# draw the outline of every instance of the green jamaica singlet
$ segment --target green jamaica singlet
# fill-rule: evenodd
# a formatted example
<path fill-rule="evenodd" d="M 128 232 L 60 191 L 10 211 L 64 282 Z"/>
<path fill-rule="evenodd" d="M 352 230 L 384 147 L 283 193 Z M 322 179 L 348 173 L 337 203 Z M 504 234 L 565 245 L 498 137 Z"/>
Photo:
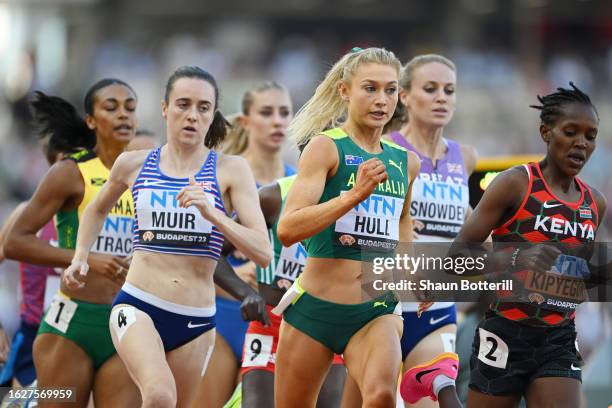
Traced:
<path fill-rule="evenodd" d="M 82 201 L 77 208 L 66 211 L 59 211 L 56 215 L 56 225 L 60 248 L 75 249 L 79 222 L 85 209 L 103 187 L 109 176 L 110 172 L 93 151 L 82 151 L 69 156 L 71 160 L 75 161 L 83 178 L 85 188 Z M 132 252 L 132 230 L 134 214 L 134 206 L 131 192 L 128 188 L 121 196 L 105 219 L 102 229 L 91 249 L 91 252 L 107 254 L 118 256 L 129 256 Z"/>
<path fill-rule="evenodd" d="M 111 305 L 86 302 L 66 295 L 60 290 L 54 297 L 42 320 L 38 334 L 48 333 L 67 338 L 87 353 L 96 370 L 116 353 L 110 333 L 108 324 L 111 312 Z M 82 201 L 77 208 L 66 211 L 59 211 L 56 215 L 56 224 L 59 246 L 74 250 L 80 221 L 85 209 L 103 187 L 111 173 L 93 151 L 82 151 L 69 156 L 77 165 L 84 182 L 84 192 Z M 134 208 L 131 191 L 126 190 L 121 196 L 105 219 L 101 230 L 90 252 L 121 256 L 129 256 L 132 251 L 132 228 L 134 213 Z"/>
<path fill-rule="evenodd" d="M 372 253 L 386 253 L 394 251 L 399 241 L 399 222 L 408 188 L 408 175 L 407 150 L 386 140 L 381 140 L 382 152 L 377 154 L 368 153 L 355 144 L 349 136 L 340 128 L 335 128 L 322 133 L 332 139 L 336 146 L 339 158 L 339 166 L 336 174 L 327 180 L 319 203 L 326 202 L 350 190 L 355 184 L 359 165 L 372 158 L 377 158 L 385 164 L 388 178 L 385 182 L 379 184 L 371 195 L 322 231 L 306 240 L 305 244 L 309 257 L 350 259 L 359 261 L 369 259 Z"/>

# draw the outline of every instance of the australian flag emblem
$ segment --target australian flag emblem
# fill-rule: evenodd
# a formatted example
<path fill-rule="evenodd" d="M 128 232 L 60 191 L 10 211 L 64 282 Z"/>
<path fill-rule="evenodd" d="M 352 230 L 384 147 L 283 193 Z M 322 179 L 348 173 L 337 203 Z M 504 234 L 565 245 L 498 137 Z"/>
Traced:
<path fill-rule="evenodd" d="M 363 157 L 359 156 L 349 155 L 345 155 L 345 165 L 358 165 L 362 163 L 363 161 Z"/>

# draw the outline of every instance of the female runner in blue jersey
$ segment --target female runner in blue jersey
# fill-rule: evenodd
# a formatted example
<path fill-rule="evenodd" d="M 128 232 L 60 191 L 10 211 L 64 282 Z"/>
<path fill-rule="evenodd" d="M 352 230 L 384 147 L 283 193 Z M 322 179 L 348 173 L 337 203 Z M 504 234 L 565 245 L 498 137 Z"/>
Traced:
<path fill-rule="evenodd" d="M 105 215 L 122 192 L 132 188 L 136 208 L 134 255 L 125 284 L 115 300 L 110 325 L 115 347 L 141 392 L 144 407 L 182 407 L 191 405 L 213 349 L 215 320 L 215 303 L 213 275 L 225 236 L 239 250 L 259 265 L 266 267 L 270 261 L 271 252 L 252 174 L 245 160 L 235 156 L 220 155 L 214 149 L 224 139 L 227 123 L 218 108 L 218 90 L 215 79 L 207 72 L 197 67 L 182 67 L 175 71 L 168 80 L 161 113 L 167 122 L 167 144 L 150 152 L 142 151 L 124 153 L 113 168 L 109 180 L 94 202 L 86 210 L 79 232 L 75 257 L 65 276 L 74 285 L 83 285 L 80 280 L 87 271 L 87 254 Z M 235 223 L 229 216 L 235 210 L 242 224 Z M 196 406 L 205 405 L 207 401 L 197 401 Z"/>

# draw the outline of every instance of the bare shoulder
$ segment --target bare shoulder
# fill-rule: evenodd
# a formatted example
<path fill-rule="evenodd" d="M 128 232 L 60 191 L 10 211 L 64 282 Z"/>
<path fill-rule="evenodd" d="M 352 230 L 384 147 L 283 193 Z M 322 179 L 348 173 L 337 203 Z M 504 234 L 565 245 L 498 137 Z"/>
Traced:
<path fill-rule="evenodd" d="M 218 169 L 228 170 L 237 170 L 246 168 L 250 168 L 247 160 L 241 156 L 221 153 L 219 151 L 218 155 L 217 162 Z"/>
<path fill-rule="evenodd" d="M 605 196 L 599 191 L 591 186 L 588 186 L 591 192 L 597 207 L 597 211 L 599 215 L 599 219 L 598 220 L 600 226 L 606 213 L 607 209 L 607 200 Z"/>
<path fill-rule="evenodd" d="M 323 134 L 312 137 L 305 147 L 302 153 L 298 166 L 299 167 L 306 162 L 311 163 L 311 165 L 326 167 L 328 170 L 337 167 L 339 160 L 338 150 L 332 138 Z"/>
<path fill-rule="evenodd" d="M 80 178 L 80 171 L 77 164 L 75 160 L 68 158 L 58 161 L 50 167 L 47 173 L 47 177 L 54 177 L 58 176 L 76 178 Z"/>
<path fill-rule="evenodd" d="M 115 163 L 113 167 L 117 167 L 121 168 L 125 170 L 132 170 L 140 168 L 143 165 L 151 150 L 138 150 L 134 151 L 127 151 L 120 154 Z"/>
<path fill-rule="evenodd" d="M 259 197 L 261 202 L 277 201 L 280 196 L 280 192 L 281 190 L 280 186 L 278 182 L 273 182 L 268 184 L 261 186 L 258 190 Z"/>
<path fill-rule="evenodd" d="M 410 176 L 409 179 L 412 180 L 417 176 L 420 171 L 421 163 L 421 161 L 419 157 L 415 152 L 407 150 L 407 155 L 408 171 Z"/>
<path fill-rule="evenodd" d="M 76 197 L 82 195 L 84 191 L 84 181 L 78 166 L 74 160 L 70 159 L 64 159 L 53 164 L 49 169 L 39 184 L 39 191 L 57 196 L 63 196 L 67 197 L 72 196 Z"/>
<path fill-rule="evenodd" d="M 138 175 L 139 170 L 143 165 L 151 150 L 138 150 L 136 151 L 130 151 L 121 153 L 113 165 L 111 172 L 110 179 L 121 182 L 128 186 L 132 185 Z"/>
<path fill-rule="evenodd" d="M 310 140 L 304 149 L 304 153 L 310 150 L 321 151 L 336 151 L 335 143 L 332 138 L 328 136 L 323 134 L 319 134 L 311 138 Z"/>
<path fill-rule="evenodd" d="M 281 188 L 278 182 L 274 182 L 260 187 L 258 191 L 260 204 L 267 225 L 270 229 L 276 221 L 280 212 L 282 198 L 281 197 Z"/>
<path fill-rule="evenodd" d="M 253 192 L 256 188 L 256 183 L 248 162 L 246 159 L 240 156 L 218 153 L 217 164 L 217 177 L 222 194 L 224 194 L 229 191 L 243 191 L 245 186 L 249 185 L 253 185 Z"/>
<path fill-rule="evenodd" d="M 528 187 L 529 181 L 529 174 L 523 165 L 518 165 L 506 170 L 495 176 L 491 183 L 487 188 L 487 190 L 491 189 L 497 191 L 506 196 L 511 196 L 513 197 L 518 196 L 522 197 L 525 193 Z"/>

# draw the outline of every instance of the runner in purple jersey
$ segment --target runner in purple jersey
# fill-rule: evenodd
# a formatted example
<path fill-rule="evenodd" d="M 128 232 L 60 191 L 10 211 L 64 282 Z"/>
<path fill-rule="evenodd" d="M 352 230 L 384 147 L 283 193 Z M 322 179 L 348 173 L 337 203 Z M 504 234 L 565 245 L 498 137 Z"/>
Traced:
<path fill-rule="evenodd" d="M 432 159 L 419 151 L 398 131 L 394 131 L 389 136 L 390 140 L 399 145 L 416 153 L 421 160 L 421 171 L 416 182 L 419 188 L 413 192 L 411 207 L 411 214 L 414 218 L 415 230 L 420 240 L 429 242 L 451 240 L 458 232 L 464 220 L 469 207 L 468 184 L 469 175 L 464 162 L 461 145 L 453 140 L 441 139 L 447 149 L 447 153 L 434 164 Z"/>
<path fill-rule="evenodd" d="M 461 145 L 443 137 L 444 127 L 451 121 L 455 108 L 456 67 L 453 62 L 439 55 L 422 55 L 414 58 L 404 67 L 400 81 L 400 111 L 395 113 L 402 128 L 387 135 L 388 139 L 418 154 L 421 160 L 421 171 L 414 183 L 410 214 L 414 221 L 415 241 L 428 242 L 450 242 L 456 236 L 470 211 L 469 202 L 468 179 L 476 164 L 476 152 L 473 147 Z M 404 329 L 401 342 L 404 376 L 400 390 L 407 406 L 423 408 L 436 407 L 460 407 L 454 384 L 458 368 L 458 358 L 455 352 L 456 322 L 456 309 L 453 302 L 436 302 L 426 311 L 421 314 L 416 303 L 402 302 L 402 313 L 404 320 Z"/>

